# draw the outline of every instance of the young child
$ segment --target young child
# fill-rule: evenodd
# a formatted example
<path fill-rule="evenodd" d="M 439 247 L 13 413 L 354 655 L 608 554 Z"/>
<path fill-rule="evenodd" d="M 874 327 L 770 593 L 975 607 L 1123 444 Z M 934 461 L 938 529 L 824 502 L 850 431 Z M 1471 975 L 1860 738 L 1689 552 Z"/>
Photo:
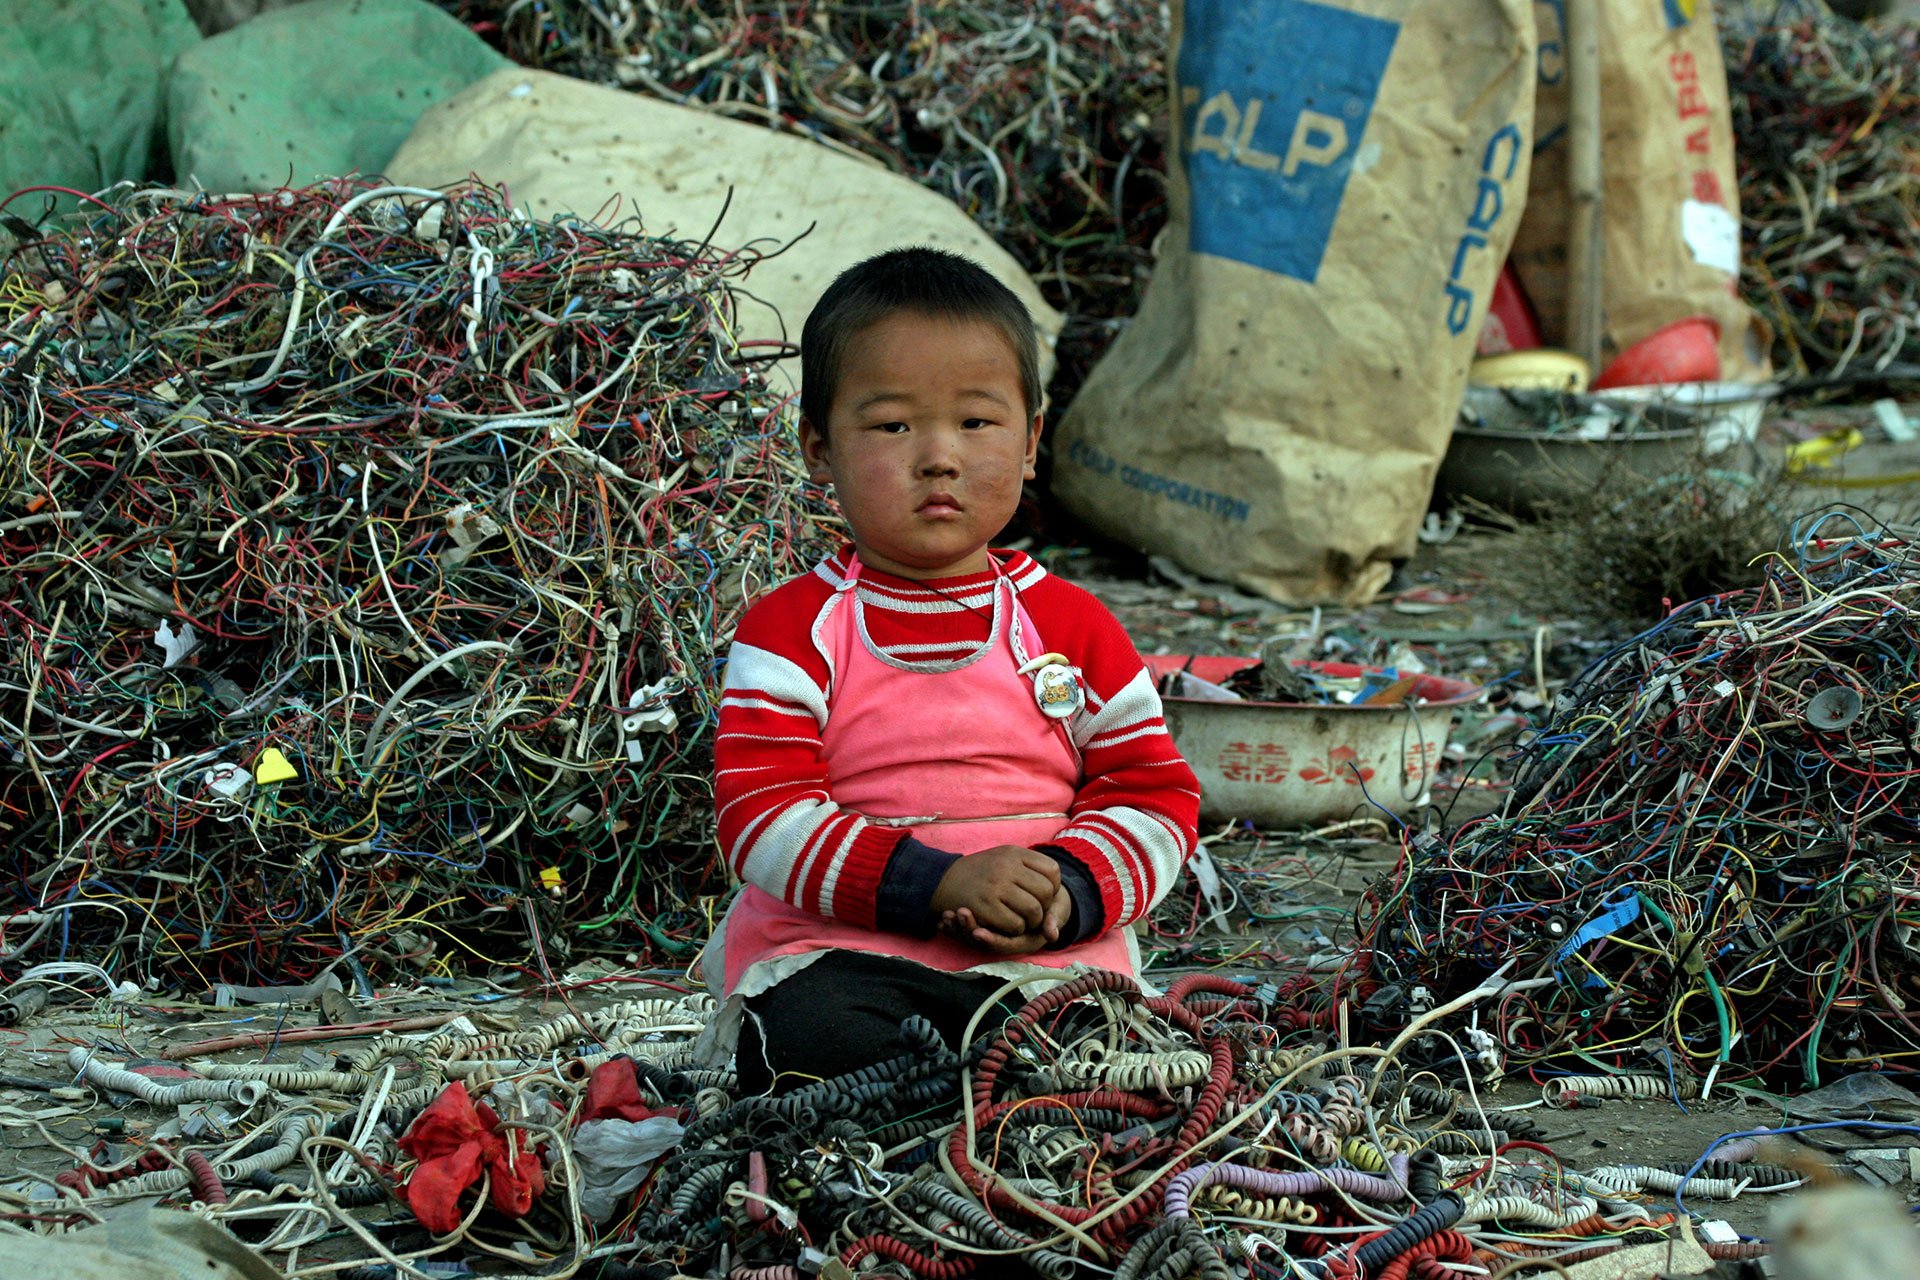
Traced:
<path fill-rule="evenodd" d="M 838 276 L 808 318 L 803 332 L 801 445 L 813 480 L 832 483 L 853 542 L 753 605 L 735 632 L 718 726 L 715 781 L 720 845 L 743 887 L 706 957 L 708 978 L 728 998 L 721 1025 L 744 1004 L 737 1057 L 744 1092 L 789 1088 L 896 1056 L 908 1048 L 899 1025 L 911 1013 L 928 1018 L 955 1049 L 969 1020 L 1006 976 L 1075 965 L 1138 973 L 1130 926 L 1163 898 L 1195 844 L 1199 787 L 1168 736 L 1152 681 L 1119 623 L 1091 594 L 1053 577 L 1024 553 L 989 551 L 1032 476 L 1042 418 L 1036 333 L 1016 295 L 970 260 L 936 249 L 883 252 Z"/>

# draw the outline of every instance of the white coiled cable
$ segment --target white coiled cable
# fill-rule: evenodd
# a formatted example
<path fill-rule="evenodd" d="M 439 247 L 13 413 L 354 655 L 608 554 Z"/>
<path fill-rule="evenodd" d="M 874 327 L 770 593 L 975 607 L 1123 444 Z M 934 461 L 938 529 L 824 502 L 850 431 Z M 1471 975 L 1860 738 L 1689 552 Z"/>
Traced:
<path fill-rule="evenodd" d="M 224 1183 L 242 1184 L 257 1172 L 278 1170 L 293 1160 L 307 1137 L 319 1127 L 315 1117 L 307 1113 L 295 1113 L 279 1121 L 274 1146 L 253 1156 L 237 1160 L 216 1162 L 214 1168 Z M 175 1167 L 150 1172 L 92 1189 L 87 1197 L 90 1202 L 116 1202 L 166 1194 L 188 1185 L 191 1179 L 184 1168 Z"/>
<path fill-rule="evenodd" d="M 465 1059 L 449 1059 L 440 1065 L 449 1081 L 465 1081 L 469 1086 L 486 1085 L 498 1080 L 554 1068 L 552 1060 L 545 1058 L 528 1059 L 522 1058 L 485 1058 Z"/>
<path fill-rule="evenodd" d="M 304 1112 L 296 1112 L 283 1117 L 276 1128 L 276 1141 L 274 1146 L 253 1156 L 217 1163 L 214 1168 L 224 1181 L 235 1183 L 245 1182 L 258 1172 L 273 1172 L 292 1162 L 308 1137 L 321 1129 L 317 1116 Z"/>
<path fill-rule="evenodd" d="M 1023 1176 L 1003 1175 L 996 1181 L 1018 1192 L 1040 1200 L 1058 1201 L 1070 1199 L 1075 1191 L 1072 1185 L 1064 1186 L 1046 1179 Z"/>
<path fill-rule="evenodd" d="M 431 1104 L 443 1092 L 446 1082 L 444 1074 L 437 1070 L 431 1072 L 427 1082 L 393 1095 L 388 1101 L 387 1108 L 407 1113 L 416 1113 Z"/>
<path fill-rule="evenodd" d="M 418 1039 L 390 1033 L 380 1035 L 354 1055 L 349 1063 L 349 1071 L 369 1077 L 391 1058 L 400 1057 L 423 1061 L 444 1058 L 456 1045 L 476 1037 L 463 1037 L 451 1032 L 437 1033 L 429 1037 Z"/>
<path fill-rule="evenodd" d="M 571 1039 L 607 1040 L 616 1032 L 643 1031 L 652 1027 L 688 1022 L 679 1000 L 641 999 L 621 1003 L 583 1015 L 569 1013 L 540 1026 L 521 1031 L 465 1039 L 453 1048 L 450 1058 L 473 1058 L 489 1056 L 532 1056 L 549 1053 Z"/>
<path fill-rule="evenodd" d="M 681 1046 L 669 1041 L 661 1048 L 653 1037 L 672 1034 L 697 1035 L 709 1024 L 714 1003 L 711 997 L 703 994 L 682 1000 L 644 999 L 624 1002 L 584 1015 L 569 1013 L 532 1029 L 486 1036 L 462 1037 L 452 1042 L 440 1056 L 449 1062 L 494 1059 L 527 1059 L 549 1054 L 572 1040 L 593 1040 L 610 1048 L 649 1045 L 643 1056 L 655 1057 Z"/>
<path fill-rule="evenodd" d="M 69 1050 L 68 1063 L 77 1076 L 106 1091 L 131 1095 L 157 1107 L 175 1107 L 183 1103 L 207 1101 L 228 1101 L 251 1107 L 268 1095 L 268 1084 L 254 1080 L 221 1080 L 193 1079 L 162 1082 L 99 1060 L 94 1050 L 83 1046 L 76 1046 Z"/>
<path fill-rule="evenodd" d="M 1211 1185 L 1201 1188 L 1200 1202 L 1230 1215 L 1292 1225 L 1311 1226 L 1319 1222 L 1321 1215 L 1319 1207 L 1308 1201 L 1288 1196 L 1265 1197 L 1249 1194 L 1223 1185 Z"/>
<path fill-rule="evenodd" d="M 1097 1149 L 1089 1139 L 1073 1129 L 1054 1129 L 1034 1139 L 1032 1144 L 1042 1164 L 1049 1168 L 1064 1161 L 1076 1161 L 1082 1156 Z"/>
<path fill-rule="evenodd" d="M 1260 1047 L 1249 1047 L 1239 1069 L 1250 1081 L 1264 1087 L 1292 1074 L 1316 1055 L 1311 1049 L 1283 1049 Z"/>
<path fill-rule="evenodd" d="M 1551 1107 L 1569 1107 L 1576 1098 L 1659 1100 L 1677 1096 L 1684 1101 L 1699 1097 L 1699 1087 L 1693 1080 L 1650 1075 L 1623 1075 L 1619 1076 L 1569 1076 L 1551 1080 L 1542 1086 L 1542 1100 Z"/>
<path fill-rule="evenodd" d="M 569 1039 L 581 1039 L 593 1036 L 584 1019 L 568 1013 L 553 1021 L 528 1030 L 475 1037 L 463 1037 L 449 1045 L 441 1056 L 448 1062 L 476 1060 L 493 1057 L 524 1057 L 530 1054 L 546 1054 Z"/>
<path fill-rule="evenodd" d="M 1520 1195 L 1469 1196 L 1460 1221 L 1471 1222 L 1487 1222 L 1496 1220 L 1511 1226 L 1523 1225 L 1552 1229 L 1567 1227 L 1593 1216 L 1597 1209 L 1597 1202 L 1584 1197 L 1572 1199 L 1562 1208 L 1556 1209 Z"/>
<path fill-rule="evenodd" d="M 1053 1087 L 1088 1088 L 1104 1085 L 1130 1092 L 1154 1089 L 1168 1090 L 1201 1084 L 1208 1079 L 1213 1061 L 1208 1053 L 1196 1050 L 1153 1053 L 1108 1050 L 1096 1043 L 1057 1063 L 1047 1074 Z"/>
<path fill-rule="evenodd" d="M 209 1080 L 256 1080 L 275 1090 L 298 1092 L 320 1091 L 333 1092 L 358 1092 L 368 1084 L 368 1077 L 357 1073 L 331 1070 L 308 1070 L 289 1064 L 194 1062 L 187 1065 Z"/>
<path fill-rule="evenodd" d="M 628 1051 L 631 1056 L 646 1058 L 661 1069 L 670 1071 L 695 1069 L 701 1066 L 695 1051 L 695 1041 L 690 1040 L 682 1043 L 657 1046 L 640 1046 L 648 1052 Z"/>
<path fill-rule="evenodd" d="M 168 1168 L 142 1174 L 90 1190 L 87 1197 L 89 1203 L 109 1203 L 164 1194 L 185 1187 L 191 1181 L 185 1169 Z"/>
<path fill-rule="evenodd" d="M 1760 1188 L 1754 1186 L 1751 1179 L 1708 1178 L 1696 1176 L 1690 1179 L 1671 1170 L 1642 1166 L 1608 1166 L 1587 1172 L 1586 1177 L 1614 1189 L 1672 1194 L 1678 1192 L 1690 1198 L 1721 1200 L 1732 1200 L 1749 1191 L 1792 1189 L 1802 1184 L 1798 1181 L 1775 1187 Z"/>
<path fill-rule="evenodd" d="M 609 1048 L 623 1049 L 640 1046 L 678 1045 L 678 1041 L 666 1039 L 671 1036 L 691 1037 L 705 1030 L 705 1024 L 689 1021 L 677 1016 L 637 1026 L 625 1026 L 604 1037 L 602 1042 Z"/>
<path fill-rule="evenodd" d="M 1329 1082 L 1319 1120 L 1337 1138 L 1343 1139 L 1361 1132 L 1365 1126 L 1366 1116 L 1364 1108 L 1365 1084 L 1352 1075 L 1342 1075 Z"/>
<path fill-rule="evenodd" d="M 1638 1194 L 1642 1189 L 1641 1171 L 1631 1167 L 1615 1166 L 1607 1166 L 1579 1172 L 1578 1177 L 1581 1183 L 1612 1195 Z"/>

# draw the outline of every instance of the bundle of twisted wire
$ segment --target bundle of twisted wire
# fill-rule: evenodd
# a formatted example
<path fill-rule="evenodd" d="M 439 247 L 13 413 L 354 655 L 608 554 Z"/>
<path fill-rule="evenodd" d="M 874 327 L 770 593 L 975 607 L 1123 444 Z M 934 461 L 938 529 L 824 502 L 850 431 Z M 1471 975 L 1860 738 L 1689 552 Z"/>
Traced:
<path fill-rule="evenodd" d="M 1507 996 L 1496 1010 L 1497 1036 L 1515 1058 L 1550 1071 L 1613 1072 L 1654 1064 L 1663 1093 L 1710 1088 L 1714 1078 L 1792 1083 L 1920 1055 L 1920 1030 L 1909 1010 L 1920 983 L 1910 935 L 1920 907 L 1920 547 L 1915 534 L 1842 510 L 1800 521 L 1793 557 L 1775 560 L 1760 586 L 1693 601 L 1601 658 L 1557 699 L 1551 722 L 1519 751 L 1513 796 L 1503 811 L 1462 825 L 1448 837 L 1415 837 L 1394 874 L 1371 890 L 1365 924 L 1368 976 L 1377 983 L 1470 989 L 1496 968 L 1545 985 Z M 1648 1039 L 1665 1048 L 1648 1058 L 1640 1050 Z"/>
<path fill-rule="evenodd" d="M 436 0 L 518 62 L 803 134 L 870 157 L 954 200 L 1032 273 L 1052 304 L 1068 315 L 1053 392 L 1061 407 L 1137 304 L 1151 260 L 1149 246 L 1165 220 L 1163 154 L 1168 26 L 1162 0 L 1072 0 L 1048 6 L 1005 0 L 750 0 L 728 5 L 662 0 Z"/>
<path fill-rule="evenodd" d="M 118 189 L 12 246 L 0 271 L 0 640 L 9 662 L 0 684 L 0 821 L 12 855 L 0 903 L 0 951 L 129 958 L 203 980 L 262 975 L 289 982 L 344 951 L 425 965 L 481 955 L 472 926 L 499 922 L 522 940 L 488 959 L 524 956 L 527 927 L 560 915 L 587 929 L 638 930 L 667 950 L 689 951 L 707 923 L 699 901 L 725 888 L 709 859 L 708 751 L 722 647 L 745 596 L 804 566 L 826 539 L 826 509 L 800 485 L 786 409 L 759 371 L 780 349 L 746 351 L 731 338 L 732 288 L 754 255 L 573 220 L 530 221 L 480 184 L 438 194 L 343 181 L 252 197 Z"/>
<path fill-rule="evenodd" d="M 1738 7 L 1722 28 L 1736 136 L 1744 232 L 1742 294 L 1775 329 L 1774 363 L 1801 375 L 1883 368 L 1892 361 L 1920 361 L 1920 76 L 1920 25 L 1908 20 L 1861 25 L 1809 0 Z"/>

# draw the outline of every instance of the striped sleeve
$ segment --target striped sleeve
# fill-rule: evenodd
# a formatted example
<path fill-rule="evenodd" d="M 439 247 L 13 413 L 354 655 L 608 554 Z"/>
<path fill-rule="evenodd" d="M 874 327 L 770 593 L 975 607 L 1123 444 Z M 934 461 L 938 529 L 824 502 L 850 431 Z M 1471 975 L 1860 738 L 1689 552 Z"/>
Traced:
<path fill-rule="evenodd" d="M 719 840 L 729 868 L 736 876 L 799 909 L 866 928 L 875 928 L 875 901 L 888 860 L 906 833 L 898 828 L 876 825 L 833 804 L 821 736 L 827 714 L 828 674 L 825 661 L 810 644 L 811 622 L 826 594 L 813 579 L 800 579 L 770 594 L 743 618 L 729 655 L 715 743 L 715 797 Z"/>
<path fill-rule="evenodd" d="M 1056 586 L 1029 606 L 1077 595 L 1056 618 L 1072 618 L 1064 628 L 1034 608 L 1043 636 L 1078 631 L 1072 652 L 1086 679 L 1089 704 L 1073 723 L 1073 738 L 1083 755 L 1083 781 L 1070 812 L 1070 824 L 1048 843 L 1072 856 L 1091 871 L 1100 892 L 1107 928 L 1121 927 L 1145 916 L 1171 889 L 1197 842 L 1199 791 L 1197 779 L 1172 742 L 1152 680 L 1119 623 L 1095 598 L 1055 580 Z"/>

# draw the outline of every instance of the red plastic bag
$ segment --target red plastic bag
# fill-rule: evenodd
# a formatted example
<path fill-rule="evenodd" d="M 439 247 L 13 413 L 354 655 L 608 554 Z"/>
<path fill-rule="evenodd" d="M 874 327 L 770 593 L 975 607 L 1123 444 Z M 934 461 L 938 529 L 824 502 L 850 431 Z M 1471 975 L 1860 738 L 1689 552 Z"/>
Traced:
<path fill-rule="evenodd" d="M 460 1196 L 485 1173 L 489 1180 L 489 1199 L 494 1207 L 511 1218 L 524 1216 L 545 1187 L 544 1168 L 526 1135 L 519 1130 L 501 1131 L 497 1115 L 485 1103 L 474 1103 L 463 1082 L 455 1081 L 419 1115 L 399 1142 L 401 1150 L 420 1161 L 402 1190 L 407 1203 L 423 1226 L 436 1235 L 448 1234 L 461 1223 Z"/>
<path fill-rule="evenodd" d="M 630 1121 L 640 1121 L 654 1116 L 676 1114 L 673 1108 L 657 1109 L 649 1106 L 640 1092 L 637 1076 L 632 1059 L 619 1057 L 602 1063 L 594 1068 L 588 1080 L 585 1100 L 578 1122 L 612 1118 Z"/>

